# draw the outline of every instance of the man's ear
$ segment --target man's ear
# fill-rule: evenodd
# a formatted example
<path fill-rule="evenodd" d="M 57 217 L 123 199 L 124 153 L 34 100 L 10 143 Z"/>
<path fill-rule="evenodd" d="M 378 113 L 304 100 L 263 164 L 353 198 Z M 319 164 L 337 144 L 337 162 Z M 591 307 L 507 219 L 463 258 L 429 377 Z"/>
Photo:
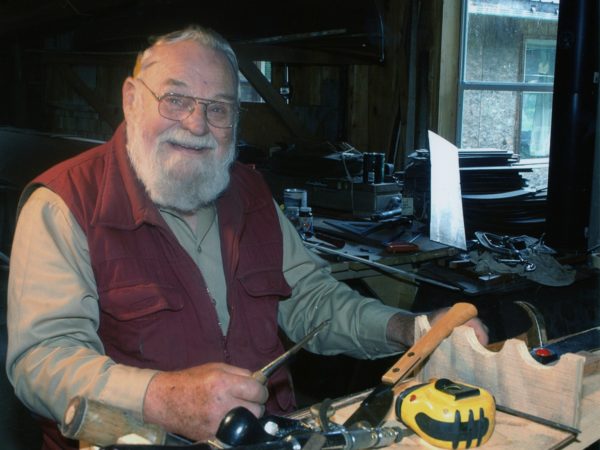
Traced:
<path fill-rule="evenodd" d="M 122 88 L 122 101 L 123 111 L 126 119 L 129 114 L 130 114 L 133 109 L 134 104 L 135 100 L 136 91 L 136 87 L 132 77 L 128 77 L 124 82 Z"/>

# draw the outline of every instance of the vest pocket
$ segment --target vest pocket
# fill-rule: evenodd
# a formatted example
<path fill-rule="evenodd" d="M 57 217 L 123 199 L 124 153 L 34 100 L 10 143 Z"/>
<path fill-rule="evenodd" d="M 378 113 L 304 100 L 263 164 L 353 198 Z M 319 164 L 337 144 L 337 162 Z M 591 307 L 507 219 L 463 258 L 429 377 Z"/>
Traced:
<path fill-rule="evenodd" d="M 246 321 L 246 327 L 256 349 L 266 355 L 271 356 L 282 347 L 278 334 L 277 314 L 279 298 L 289 296 L 289 287 L 283 278 L 280 270 L 258 270 L 246 273 L 238 279 L 241 285 L 250 299 L 241 303 L 238 307 L 242 309 L 238 313 L 238 317 Z"/>
<path fill-rule="evenodd" d="M 99 332 L 108 354 L 118 362 L 129 363 L 141 367 L 150 367 L 165 370 L 171 370 L 182 367 L 185 360 L 185 350 L 174 348 L 172 344 L 184 342 L 185 327 L 182 319 L 184 302 L 182 296 L 169 287 L 154 285 L 127 287 L 113 289 L 104 293 L 100 301 L 101 316 Z"/>
<path fill-rule="evenodd" d="M 291 294 L 291 290 L 284 277 L 280 269 L 266 270 L 262 268 L 257 270 L 249 271 L 239 275 L 238 279 L 248 295 L 252 297 L 260 297 L 269 296 L 286 297 Z"/>
<path fill-rule="evenodd" d="M 181 310 L 184 305 L 182 296 L 170 287 L 150 284 L 138 286 L 124 287 L 109 290 L 103 293 L 100 306 L 102 310 L 116 319 L 125 321 L 140 318 L 163 310 L 176 311 Z"/>

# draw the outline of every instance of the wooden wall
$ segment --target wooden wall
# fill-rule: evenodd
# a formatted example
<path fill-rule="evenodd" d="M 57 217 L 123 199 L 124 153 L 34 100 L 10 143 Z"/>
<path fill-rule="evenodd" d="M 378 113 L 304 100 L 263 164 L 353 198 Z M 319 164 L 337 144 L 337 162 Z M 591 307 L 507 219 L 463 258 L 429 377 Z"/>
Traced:
<path fill-rule="evenodd" d="M 385 57 L 383 61 L 369 64 L 329 65 L 290 65 L 289 71 L 293 89 L 291 106 L 306 124 L 313 125 L 314 118 L 306 113 L 306 109 L 331 108 L 337 102 L 339 112 L 337 135 L 325 134 L 324 130 L 308 126 L 317 135 L 316 140 L 336 140 L 346 142 L 361 151 L 385 152 L 388 156 L 388 162 L 394 162 L 401 168 L 406 155 L 415 149 L 424 147 L 423 136 L 427 128 L 436 131 L 441 118 L 445 137 L 453 139 L 456 102 L 439 107 L 440 82 L 446 100 L 451 100 L 456 91 L 456 73 L 448 77 L 440 77 L 440 61 L 445 55 L 440 46 L 442 33 L 441 20 L 448 11 L 446 4 L 458 5 L 459 1 L 428 0 L 414 1 L 385 0 L 380 2 L 385 32 Z M 283 123 L 274 116 L 266 105 L 246 105 L 251 112 L 244 121 L 240 136 L 259 146 L 270 146 L 269 141 L 284 141 L 291 137 Z M 413 72 L 412 85 L 410 78 L 411 61 L 410 57 L 411 25 L 415 19 Z M 273 83 L 276 87 L 281 81 L 282 65 L 273 64 Z M 457 19 L 460 13 L 451 8 L 450 13 Z M 457 61 L 449 68 L 457 70 Z M 413 142 L 407 142 L 409 132 Z"/>
<path fill-rule="evenodd" d="M 382 14 L 384 34 L 384 60 L 343 64 L 338 61 L 328 64 L 321 61 L 313 64 L 289 63 L 289 71 L 293 92 L 290 107 L 310 132 L 308 136 L 294 136 L 268 104 L 246 104 L 239 135 L 244 142 L 265 150 L 280 143 L 299 140 L 347 142 L 358 150 L 383 152 L 388 155 L 388 161 L 402 165 L 406 153 L 423 146 L 419 136 L 428 128 L 436 129 L 439 120 L 440 60 L 445 54 L 441 49 L 441 22 L 448 4 L 456 4 L 459 0 L 376 0 Z M 11 125 L 105 140 L 122 117 L 119 110 L 122 79 L 130 72 L 135 53 L 120 52 L 112 56 L 70 53 L 71 44 L 68 36 L 57 36 L 51 48 L 33 52 L 29 50 L 42 42 L 16 42 L 5 52 L 0 51 L 1 62 L 12 68 L 1 75 L 2 84 L 16 86 L 0 113 L 0 125 Z M 282 78 L 283 61 L 273 61 L 273 86 L 280 86 Z M 411 30 L 414 41 L 414 56 L 411 60 Z"/>

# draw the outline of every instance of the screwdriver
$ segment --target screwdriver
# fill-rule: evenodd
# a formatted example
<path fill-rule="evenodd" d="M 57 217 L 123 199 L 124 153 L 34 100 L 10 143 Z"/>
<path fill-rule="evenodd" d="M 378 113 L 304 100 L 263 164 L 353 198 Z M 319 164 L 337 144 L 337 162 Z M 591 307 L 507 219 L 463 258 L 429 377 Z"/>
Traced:
<path fill-rule="evenodd" d="M 283 365 L 309 341 L 330 322 L 329 318 L 321 323 L 300 340 L 292 347 L 284 353 L 259 370 L 255 371 L 252 375 L 252 377 L 264 385 L 268 378 L 279 368 Z"/>

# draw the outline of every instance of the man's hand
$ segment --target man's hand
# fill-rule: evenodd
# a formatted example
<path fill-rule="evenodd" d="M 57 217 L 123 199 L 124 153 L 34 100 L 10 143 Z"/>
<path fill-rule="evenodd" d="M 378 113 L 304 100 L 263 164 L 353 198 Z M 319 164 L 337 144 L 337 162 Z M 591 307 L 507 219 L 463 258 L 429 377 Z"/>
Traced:
<path fill-rule="evenodd" d="M 426 313 L 417 313 L 401 312 L 396 314 L 389 320 L 387 328 L 387 339 L 402 345 L 408 348 L 414 344 L 414 332 L 415 328 L 414 324 L 417 316 Z M 473 328 L 476 336 L 480 343 L 484 346 L 488 344 L 488 329 L 479 318 L 473 318 L 466 322 L 465 325 Z M 442 308 L 426 314 L 431 325 L 441 318 L 450 308 Z"/>
<path fill-rule="evenodd" d="M 464 324 L 465 326 L 472 327 L 478 340 L 482 346 L 486 346 L 488 343 L 488 328 L 478 317 L 474 317 L 476 318 L 471 319 Z M 428 313 L 428 318 L 431 325 L 432 325 L 444 315 L 450 308 L 442 308 L 444 309 L 437 310 L 429 314 Z"/>
<path fill-rule="evenodd" d="M 259 417 L 264 413 L 264 404 L 268 397 L 268 391 L 266 387 L 251 377 L 251 371 L 221 363 L 210 363 L 180 371 L 172 372 L 160 372 L 151 381 L 145 396 L 143 412 L 145 421 L 160 425 L 168 431 L 196 440 L 204 440 L 214 437 L 221 420 L 233 408 L 243 406 Z"/>

